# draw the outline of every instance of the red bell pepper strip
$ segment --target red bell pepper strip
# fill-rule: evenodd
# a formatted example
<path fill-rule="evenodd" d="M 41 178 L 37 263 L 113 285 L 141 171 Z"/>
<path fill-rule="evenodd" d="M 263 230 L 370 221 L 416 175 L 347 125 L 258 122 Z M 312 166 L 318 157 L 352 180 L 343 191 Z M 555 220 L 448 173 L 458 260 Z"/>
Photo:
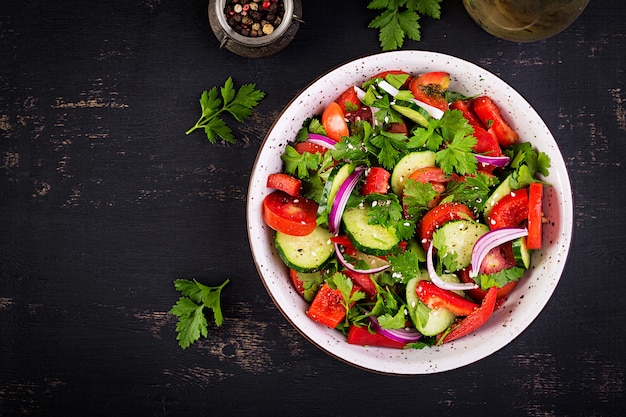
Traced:
<path fill-rule="evenodd" d="M 472 333 L 487 322 L 491 316 L 495 308 L 497 295 L 497 287 L 491 287 L 488 291 L 479 308 L 459 322 L 448 334 L 443 337 L 443 341 L 440 343 L 447 343 Z"/>
<path fill-rule="evenodd" d="M 268 176 L 266 187 L 280 190 L 290 195 L 295 197 L 300 195 L 302 185 L 302 181 L 299 179 L 290 175 L 283 173 L 273 173 Z"/>
<path fill-rule="evenodd" d="M 376 296 L 377 292 L 376 286 L 372 280 L 370 274 L 362 273 L 347 269 L 342 271 L 343 274 L 352 279 L 353 282 L 360 287 L 367 297 L 372 298 Z"/>
<path fill-rule="evenodd" d="M 528 193 L 526 189 L 522 189 L 520 190 L 515 190 L 501 198 L 493 207 L 489 216 L 488 225 L 492 231 L 493 230 L 505 227 L 516 227 L 528 220 Z"/>
<path fill-rule="evenodd" d="M 390 186 L 389 182 L 391 175 L 391 173 L 385 169 L 380 167 L 373 167 L 369 169 L 365 178 L 365 182 L 360 190 L 362 195 L 366 195 L 374 193 L 385 194 L 387 193 Z"/>
<path fill-rule="evenodd" d="M 348 332 L 347 341 L 350 344 L 365 346 L 374 346 L 394 348 L 405 348 L 406 343 L 393 340 L 385 336 L 378 333 L 371 333 L 366 326 L 360 327 L 355 325 L 351 325 Z"/>
<path fill-rule="evenodd" d="M 453 292 L 440 288 L 430 281 L 423 280 L 418 283 L 416 288 L 416 292 L 419 299 L 430 309 L 444 308 L 459 316 L 468 316 L 474 312 L 479 306 L 479 305 Z"/>
<path fill-rule="evenodd" d="M 529 187 L 528 220 L 528 235 L 526 240 L 527 248 L 530 249 L 541 249 L 542 243 L 542 220 L 543 214 L 542 210 L 543 188 L 543 184 L 536 182 L 532 182 Z"/>
<path fill-rule="evenodd" d="M 340 290 L 331 288 L 328 283 L 324 283 L 316 295 L 309 307 L 306 313 L 311 319 L 330 328 L 336 328 L 339 323 L 344 319 L 346 313 L 346 309 L 343 303 L 343 298 Z"/>

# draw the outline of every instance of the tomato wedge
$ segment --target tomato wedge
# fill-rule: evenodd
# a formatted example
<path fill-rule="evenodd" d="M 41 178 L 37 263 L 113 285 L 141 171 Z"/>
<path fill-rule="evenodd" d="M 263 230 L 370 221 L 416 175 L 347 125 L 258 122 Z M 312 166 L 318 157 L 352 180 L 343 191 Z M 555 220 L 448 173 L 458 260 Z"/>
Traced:
<path fill-rule="evenodd" d="M 407 178 L 416 181 L 423 183 L 429 183 L 437 194 L 429 203 L 429 207 L 432 208 L 436 206 L 441 200 L 441 195 L 446 191 L 446 185 L 453 177 L 446 176 L 442 169 L 438 167 L 423 167 L 412 172 Z"/>
<path fill-rule="evenodd" d="M 422 244 L 425 248 L 428 248 L 430 241 L 435 230 L 448 221 L 463 219 L 475 219 L 470 209 L 464 204 L 456 202 L 447 202 L 436 206 L 427 212 L 422 219 L 419 226 L 420 240 Z"/>
<path fill-rule="evenodd" d="M 349 136 L 349 130 L 344 115 L 344 113 L 339 104 L 335 102 L 331 102 L 323 112 L 321 121 L 326 131 L 328 137 L 329 137 L 337 142 L 341 141 L 343 136 Z"/>
<path fill-rule="evenodd" d="M 541 249 L 542 243 L 542 220 L 543 214 L 542 210 L 543 190 L 543 184 L 536 182 L 532 182 L 529 187 L 528 220 L 528 236 L 526 241 L 528 249 Z"/>
<path fill-rule="evenodd" d="M 336 101 L 341 108 L 344 114 L 350 112 L 355 111 L 361 107 L 361 103 L 358 97 L 354 86 L 352 86 L 347 89 L 338 97 Z"/>
<path fill-rule="evenodd" d="M 495 287 L 496 289 L 496 298 L 499 300 L 506 298 L 510 294 L 520 280 L 515 280 L 517 281 L 512 281 L 499 288 Z M 466 293 L 470 295 L 474 300 L 480 301 L 484 299 L 487 293 L 487 291 L 480 288 L 473 288 L 475 289 L 466 290 Z M 465 283 L 474 283 L 475 281 L 470 277 L 469 273 L 471 266 L 458 272 L 457 275 L 461 281 Z"/>
<path fill-rule="evenodd" d="M 301 180 L 288 174 L 282 173 L 273 173 L 268 176 L 266 187 L 273 188 L 284 192 L 292 196 L 296 196 L 300 195 L 302 184 Z"/>
<path fill-rule="evenodd" d="M 319 153 L 324 154 L 327 150 L 327 148 L 317 144 L 309 142 L 299 142 L 294 145 L 294 148 L 298 153 L 302 154 L 306 152 L 311 153 Z"/>
<path fill-rule="evenodd" d="M 519 140 L 519 136 L 503 118 L 499 109 L 495 103 L 488 96 L 481 96 L 472 100 L 472 107 L 475 113 L 487 128 L 492 128 L 499 142 L 503 147 L 507 147 L 515 143 Z"/>
<path fill-rule="evenodd" d="M 342 271 L 343 274 L 352 279 L 353 282 L 360 287 L 363 292 L 369 297 L 375 297 L 377 293 L 377 289 L 370 275 L 365 273 L 361 273 L 347 269 Z"/>
<path fill-rule="evenodd" d="M 404 342 L 396 341 L 378 333 L 371 333 L 367 326 L 360 327 L 355 325 L 351 325 L 348 331 L 347 343 L 362 346 L 373 346 L 395 348 L 399 349 L 405 347 L 406 343 Z"/>
<path fill-rule="evenodd" d="M 443 339 L 442 343 L 447 343 L 459 338 L 467 335 L 473 332 L 486 323 L 491 316 L 495 308 L 496 302 L 497 291 L 496 287 L 491 287 L 487 292 L 479 308 L 459 322 L 457 326 L 452 328 L 452 329 Z"/>
<path fill-rule="evenodd" d="M 419 75 L 413 78 L 410 85 L 410 89 L 416 99 L 444 111 L 448 109 L 448 104 L 445 95 L 450 83 L 450 74 L 446 72 L 427 72 Z"/>
<path fill-rule="evenodd" d="M 392 173 L 381 167 L 373 167 L 369 169 L 365 179 L 365 182 L 362 187 L 360 191 L 362 195 L 366 195 L 374 193 L 385 194 L 387 193 L 390 186 L 389 181 Z"/>
<path fill-rule="evenodd" d="M 462 114 L 464 118 L 468 121 L 470 125 L 480 127 L 484 129 L 482 123 L 471 107 L 471 101 L 467 100 L 457 100 L 449 104 L 450 109 L 459 110 Z"/>
<path fill-rule="evenodd" d="M 263 216 L 266 224 L 276 231 L 287 234 L 297 236 L 305 236 L 313 232 L 316 226 L 316 217 L 318 205 L 312 200 L 302 197 L 295 197 L 278 190 L 266 196 L 263 202 Z"/>
<path fill-rule="evenodd" d="M 529 203 L 527 189 L 523 189 L 513 191 L 501 198 L 493 207 L 489 217 L 488 225 L 492 231 L 493 230 L 505 227 L 515 227 L 527 221 L 528 217 L 528 205 Z"/>

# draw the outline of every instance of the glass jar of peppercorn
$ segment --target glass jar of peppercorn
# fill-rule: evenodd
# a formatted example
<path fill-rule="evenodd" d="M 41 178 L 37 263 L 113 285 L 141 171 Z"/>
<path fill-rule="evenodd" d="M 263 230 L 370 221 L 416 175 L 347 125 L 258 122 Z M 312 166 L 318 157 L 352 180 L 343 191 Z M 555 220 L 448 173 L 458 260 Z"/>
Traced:
<path fill-rule="evenodd" d="M 244 57 L 257 58 L 274 54 L 285 48 L 295 36 L 299 26 L 302 11 L 301 0 L 210 0 L 209 5 L 209 18 L 212 30 L 220 43 L 220 47 Z"/>

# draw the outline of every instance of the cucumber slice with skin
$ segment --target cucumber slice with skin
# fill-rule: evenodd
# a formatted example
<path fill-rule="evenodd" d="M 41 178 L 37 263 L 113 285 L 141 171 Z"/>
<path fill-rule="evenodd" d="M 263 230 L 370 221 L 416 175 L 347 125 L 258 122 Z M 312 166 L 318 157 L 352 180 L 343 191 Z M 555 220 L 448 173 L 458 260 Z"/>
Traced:
<path fill-rule="evenodd" d="M 331 240 L 332 234 L 326 229 L 318 225 L 311 234 L 304 236 L 294 236 L 285 234 L 280 232 L 276 232 L 275 239 L 275 246 L 279 255 L 285 264 L 290 268 L 300 272 L 313 272 L 319 270 L 329 259 L 334 253 L 334 246 Z"/>
<path fill-rule="evenodd" d="M 425 279 L 425 272 L 422 277 L 417 277 L 409 280 L 406 286 L 406 294 L 407 306 L 410 317 L 417 330 L 425 336 L 435 336 L 448 328 L 454 322 L 456 315 L 444 308 L 430 309 L 421 302 L 418 297 L 416 291 L 417 284 L 423 279 Z"/>
<path fill-rule="evenodd" d="M 531 250 L 528 249 L 526 243 L 526 237 L 522 237 L 512 241 L 512 247 L 514 258 L 516 262 L 517 266 L 527 269 L 530 267 L 531 260 L 530 258 L 531 254 Z"/>
<path fill-rule="evenodd" d="M 433 235 L 433 243 L 444 263 L 446 266 L 446 256 L 456 255 L 455 262 L 457 266 L 455 270 L 459 270 L 465 268 L 470 265 L 473 248 L 477 240 L 483 235 L 490 231 L 489 227 L 485 224 L 470 220 L 454 220 L 446 223 L 439 228 Z"/>
<path fill-rule="evenodd" d="M 400 159 L 394 168 L 390 179 L 392 191 L 398 196 L 402 196 L 405 181 L 410 175 L 414 171 L 421 168 L 435 166 L 436 153 L 429 151 L 418 151 L 416 152 L 411 152 Z"/>
<path fill-rule="evenodd" d="M 369 224 L 369 207 L 353 207 L 345 210 L 343 214 L 342 219 L 347 236 L 357 250 L 367 254 L 380 256 L 388 254 L 399 244 L 400 240 L 396 235 L 395 228 Z"/>
<path fill-rule="evenodd" d="M 485 220 L 489 218 L 491 212 L 496 203 L 505 196 L 509 194 L 513 190 L 510 186 L 510 181 L 511 175 L 509 175 L 500 183 L 488 198 L 485 204 L 485 207 L 483 211 L 483 215 Z"/>
<path fill-rule="evenodd" d="M 353 164 L 349 163 L 344 163 L 333 168 L 324 187 L 321 200 L 318 209 L 317 215 L 319 216 L 328 215 L 336 194 L 343 183 L 354 170 L 355 168 Z"/>

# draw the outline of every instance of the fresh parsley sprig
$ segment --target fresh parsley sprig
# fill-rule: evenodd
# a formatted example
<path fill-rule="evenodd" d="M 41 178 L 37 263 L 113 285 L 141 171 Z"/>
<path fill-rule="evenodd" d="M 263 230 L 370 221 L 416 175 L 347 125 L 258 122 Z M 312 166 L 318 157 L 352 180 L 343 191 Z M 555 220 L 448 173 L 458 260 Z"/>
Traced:
<path fill-rule="evenodd" d="M 367 8 L 382 11 L 378 16 L 371 21 L 368 27 L 374 29 L 378 29 L 380 46 L 384 51 L 397 49 L 403 46 L 405 37 L 418 42 L 421 38 L 421 27 L 419 23 L 421 15 L 427 16 L 435 19 L 439 19 L 441 14 L 440 6 L 441 0 L 373 0 L 368 4 Z"/>
<path fill-rule="evenodd" d="M 256 89 L 256 84 L 244 84 L 238 90 L 234 88 L 232 77 L 229 77 L 219 91 L 216 86 L 202 93 L 200 99 L 202 114 L 194 126 L 185 133 L 189 134 L 198 129 L 204 129 L 208 139 L 211 143 L 215 143 L 219 137 L 228 143 L 234 143 L 235 139 L 231 129 L 222 118 L 218 117 L 223 113 L 231 114 L 239 123 L 250 116 L 254 107 L 264 98 L 265 93 Z"/>
<path fill-rule="evenodd" d="M 199 336 L 207 337 L 208 333 L 208 325 L 205 313 L 205 309 L 212 310 L 215 324 L 220 327 L 223 322 L 223 317 L 220 304 L 221 290 L 230 282 L 227 278 L 221 285 L 213 287 L 202 284 L 196 280 L 176 279 L 174 283 L 176 289 L 183 294 L 169 312 L 179 318 L 176 327 L 177 335 L 177 339 L 181 348 L 186 349 L 201 337 Z"/>

